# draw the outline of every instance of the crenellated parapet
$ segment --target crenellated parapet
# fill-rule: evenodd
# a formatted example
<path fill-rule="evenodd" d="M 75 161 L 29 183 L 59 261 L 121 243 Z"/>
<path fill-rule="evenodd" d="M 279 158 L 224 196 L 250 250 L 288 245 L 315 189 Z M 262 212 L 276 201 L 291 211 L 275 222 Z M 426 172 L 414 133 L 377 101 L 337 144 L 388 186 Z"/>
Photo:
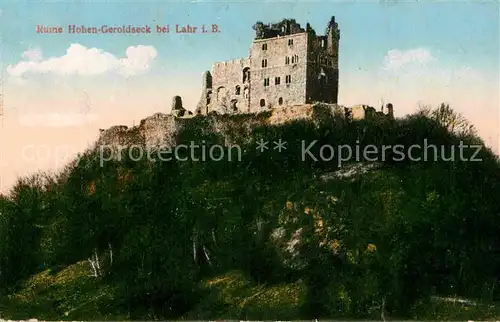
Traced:
<path fill-rule="evenodd" d="M 253 27 L 256 33 L 255 39 L 265 39 L 270 38 L 279 37 L 301 33 L 305 32 L 305 31 L 295 19 L 284 19 L 278 23 L 265 24 L 259 21 Z"/>

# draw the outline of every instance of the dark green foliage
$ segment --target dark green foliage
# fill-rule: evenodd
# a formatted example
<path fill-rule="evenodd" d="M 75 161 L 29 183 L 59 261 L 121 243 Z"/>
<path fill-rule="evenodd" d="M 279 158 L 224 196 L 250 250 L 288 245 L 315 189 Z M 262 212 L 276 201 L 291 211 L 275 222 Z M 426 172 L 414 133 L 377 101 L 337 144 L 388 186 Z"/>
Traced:
<path fill-rule="evenodd" d="M 350 122 L 319 107 L 314 107 L 312 120 L 299 120 L 278 126 L 267 125 L 270 113 L 230 116 L 216 114 L 179 121 L 180 130 L 175 139 L 178 145 L 194 141 L 207 147 L 229 141 L 241 147 L 241 160 L 194 161 L 187 150 L 182 150 L 179 157 L 188 157 L 186 161 L 132 160 L 124 150 L 121 159 L 100 164 L 98 148 L 89 150 L 56 176 L 35 176 L 19 180 L 8 197 L 0 196 L 0 289 L 7 291 L 17 287 L 31 275 L 45 268 L 58 269 L 83 260 L 100 264 L 93 272 L 97 282 L 114 289 L 117 295 L 114 305 L 134 319 L 179 318 L 197 306 L 202 298 L 209 296 L 198 286 L 203 279 L 238 270 L 258 284 L 303 283 L 306 289 L 299 316 L 289 318 L 379 318 L 382 311 L 391 316 L 409 317 L 413 306 L 432 295 L 457 295 L 496 300 L 500 288 L 497 284 L 500 270 L 500 207 L 496 199 L 500 192 L 500 175 L 498 158 L 484 147 L 477 156 L 481 162 L 463 162 L 456 156 L 455 161 L 443 161 L 441 156 L 449 157 L 452 146 L 483 143 L 470 131 L 455 133 L 452 120 L 460 120 L 460 129 L 469 128 L 451 109 L 441 106 L 435 114 L 421 112 L 399 120 L 375 119 Z M 378 169 L 350 177 L 324 180 L 320 177 L 356 164 L 355 155 L 339 164 L 339 154 L 329 161 L 302 159 L 302 146 L 317 141 L 310 153 L 319 157 L 322 145 L 357 147 L 399 145 L 405 154 L 412 144 L 436 144 L 436 160 L 394 160 L 400 155 L 393 149 L 388 150 Z M 281 229 L 289 236 L 302 231 L 291 261 L 305 260 L 304 266 L 291 266 L 284 260 L 287 249 L 270 238 Z M 272 149 L 279 138 L 287 142 L 285 152 Z M 255 150 L 259 139 L 269 142 L 267 151 Z M 434 155 L 421 149 L 413 151 L 412 158 Z M 224 124 L 224 136 L 215 132 L 216 124 Z M 463 149 L 463 156 L 470 158 L 476 149 Z M 250 130 L 241 130 L 249 121 L 253 124 Z M 234 318 L 253 318 L 244 312 Z"/>

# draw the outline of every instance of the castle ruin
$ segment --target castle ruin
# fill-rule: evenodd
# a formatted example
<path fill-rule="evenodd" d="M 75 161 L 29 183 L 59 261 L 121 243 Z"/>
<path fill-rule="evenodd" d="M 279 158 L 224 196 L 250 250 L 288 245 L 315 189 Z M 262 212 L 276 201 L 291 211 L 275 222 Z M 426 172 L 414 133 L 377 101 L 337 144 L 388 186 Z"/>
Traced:
<path fill-rule="evenodd" d="M 282 124 L 292 120 L 311 118 L 314 113 L 314 107 L 319 106 L 330 113 L 345 116 L 346 120 L 358 120 L 380 118 L 394 119 L 394 109 L 391 103 L 381 107 L 381 112 L 365 104 L 349 107 L 338 105 L 339 73 L 338 60 L 340 32 L 334 17 L 328 23 L 324 35 L 317 35 L 308 23 L 304 29 L 293 19 L 284 19 L 279 23 L 266 25 L 259 21 L 253 26 L 256 34 L 249 51 L 249 57 L 226 62 L 215 63 L 212 68 L 212 72 L 206 71 L 203 76 L 203 91 L 195 115 L 184 107 L 180 96 L 173 96 L 170 115 L 158 113 L 140 121 L 140 125 L 129 128 L 125 126 L 115 126 L 107 130 L 101 129 L 99 143 L 120 146 L 141 142 L 149 146 L 155 146 L 167 143 L 170 147 L 175 144 L 175 135 L 185 124 L 182 119 L 216 112 L 221 114 L 232 113 L 256 113 L 276 107 L 266 121 L 270 124 Z M 214 120 L 214 131 L 223 132 L 228 128 L 222 120 Z M 263 120 L 254 119 L 251 126 L 240 129 L 248 130 Z"/>
<path fill-rule="evenodd" d="M 212 68 L 212 72 L 206 71 L 203 76 L 202 96 L 197 106 L 196 114 L 201 114 L 205 115 L 213 111 L 221 113 L 232 113 L 237 112 L 254 113 L 274 107 L 307 104 L 318 102 L 337 104 L 338 95 L 339 73 L 338 59 L 340 32 L 334 16 L 328 23 L 324 35 L 317 35 L 308 23 L 304 29 L 293 19 L 285 19 L 276 24 L 265 24 L 258 22 L 253 26 L 256 34 L 249 51 L 249 57 L 230 61 L 215 63 Z"/>

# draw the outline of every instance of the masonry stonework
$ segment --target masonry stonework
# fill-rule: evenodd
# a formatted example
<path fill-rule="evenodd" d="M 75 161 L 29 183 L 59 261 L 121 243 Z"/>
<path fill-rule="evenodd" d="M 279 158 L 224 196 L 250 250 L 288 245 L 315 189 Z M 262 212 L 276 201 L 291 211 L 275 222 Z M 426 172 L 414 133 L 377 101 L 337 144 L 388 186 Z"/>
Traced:
<path fill-rule="evenodd" d="M 197 107 L 197 114 L 207 114 L 213 111 L 221 113 L 232 113 L 236 112 L 253 113 L 275 107 L 305 104 L 314 102 L 337 103 L 338 93 L 338 56 L 340 32 L 333 16 L 326 26 L 325 35 L 318 36 L 308 23 L 304 30 L 294 19 L 285 19 L 276 24 L 264 24 L 258 21 L 254 26 L 256 34 L 249 51 L 249 57 L 227 62 L 218 62 L 213 65 L 211 73 L 207 71 L 203 77 L 202 95 Z"/>

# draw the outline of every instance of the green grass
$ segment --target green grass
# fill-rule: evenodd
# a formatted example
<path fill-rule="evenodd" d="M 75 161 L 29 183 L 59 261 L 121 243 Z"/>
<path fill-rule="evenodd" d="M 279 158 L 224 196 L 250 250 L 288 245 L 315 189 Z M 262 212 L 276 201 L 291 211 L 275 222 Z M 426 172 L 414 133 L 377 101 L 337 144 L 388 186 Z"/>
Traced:
<path fill-rule="evenodd" d="M 67 267 L 56 273 L 46 270 L 35 275 L 24 283 L 14 295 L 0 299 L 0 316 L 7 319 L 24 320 L 32 318 L 47 320 L 130 320 L 128 314 L 117 305 L 119 298 L 117 290 L 111 289 L 90 276 L 90 269 L 88 263 L 83 261 Z M 302 280 L 292 283 L 284 283 L 276 285 L 259 285 L 252 281 L 239 271 L 232 271 L 204 281 L 201 286 L 205 292 L 198 305 L 181 319 L 185 320 L 204 319 L 218 320 L 225 319 L 254 320 L 288 320 L 301 319 L 299 309 L 304 303 L 306 289 Z M 498 320 L 500 316 L 500 305 L 492 303 L 480 303 L 475 306 L 468 306 L 461 303 L 434 302 L 420 302 L 414 308 L 412 318 L 420 320 Z"/>
<path fill-rule="evenodd" d="M 496 303 L 478 302 L 476 305 L 472 306 L 457 302 L 443 302 L 431 301 L 430 303 L 426 301 L 416 304 L 414 308 L 413 318 L 417 320 L 449 320 L 447 321 L 456 320 L 500 320 L 500 305 Z"/>
<path fill-rule="evenodd" d="M 33 318 L 48 320 L 129 320 L 127 312 L 119 312 L 115 296 L 118 292 L 101 284 L 89 275 L 89 265 L 85 262 L 80 262 L 66 268 L 55 274 L 51 274 L 51 270 L 46 270 L 35 275 L 24 283 L 15 294 L 0 300 L 0 316 L 4 318 L 22 320 Z M 202 286 L 207 295 L 201 300 L 195 309 L 182 318 L 189 319 L 222 319 L 233 318 L 244 319 L 248 318 L 269 319 L 287 318 L 292 319 L 298 315 L 298 309 L 301 303 L 304 287 L 301 282 L 271 286 L 256 285 L 236 270 L 203 282 Z"/>
<path fill-rule="evenodd" d="M 0 299 L 0 317 L 12 319 L 25 319 L 34 318 L 48 320 L 70 320 L 85 319 L 118 320 L 127 318 L 122 314 L 115 314 L 113 308 L 114 301 L 113 290 L 101 284 L 95 279 L 90 276 L 90 268 L 87 262 L 83 261 L 67 267 L 56 273 L 48 269 L 35 275 L 24 283 L 15 294 Z"/>
<path fill-rule="evenodd" d="M 196 319 L 255 319 L 264 320 L 293 319 L 299 317 L 299 309 L 304 300 L 305 288 L 304 284 L 300 281 L 269 286 L 265 285 L 258 285 L 252 282 L 239 271 L 233 271 L 209 280 L 203 283 L 203 288 L 207 291 L 207 295 L 194 310 L 189 313 L 185 318 L 189 320 Z"/>

